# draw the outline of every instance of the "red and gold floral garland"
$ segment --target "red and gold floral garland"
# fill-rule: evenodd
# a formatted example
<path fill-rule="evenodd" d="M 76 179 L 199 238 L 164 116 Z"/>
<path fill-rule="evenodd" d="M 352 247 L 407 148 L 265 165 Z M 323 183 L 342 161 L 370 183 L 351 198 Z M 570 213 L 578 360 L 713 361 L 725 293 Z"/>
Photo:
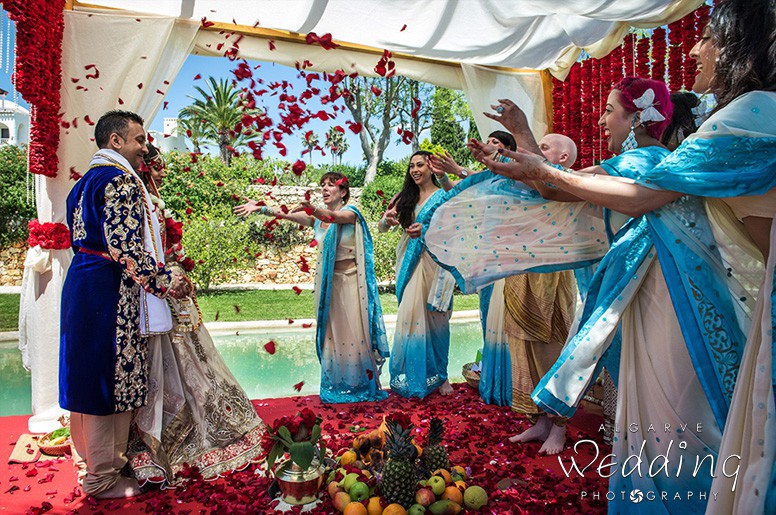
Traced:
<path fill-rule="evenodd" d="M 29 159 L 29 168 L 31 173 L 53 177 L 57 175 L 58 161 L 57 152 L 60 136 L 60 112 L 61 64 L 64 23 L 64 0 L 6 0 L 3 5 L 9 14 L 9 18 L 16 22 L 16 68 L 14 77 L 15 87 L 33 107 L 30 130 Z"/>
<path fill-rule="evenodd" d="M 38 245 L 43 249 L 50 250 L 58 250 L 70 248 L 70 232 L 66 225 L 59 223 L 51 223 L 47 222 L 41 223 L 36 219 L 28 222 L 28 228 L 29 230 L 28 243 L 31 248 Z"/>

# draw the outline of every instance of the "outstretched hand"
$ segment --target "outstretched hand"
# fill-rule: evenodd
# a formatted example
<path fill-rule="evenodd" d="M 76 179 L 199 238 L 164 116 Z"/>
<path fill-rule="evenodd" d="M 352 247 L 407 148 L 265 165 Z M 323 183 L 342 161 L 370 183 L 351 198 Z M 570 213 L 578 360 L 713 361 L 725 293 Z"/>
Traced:
<path fill-rule="evenodd" d="M 491 105 L 491 107 L 496 113 L 483 112 L 485 116 L 498 122 L 504 126 L 508 131 L 514 135 L 526 132 L 530 133 L 530 129 L 525 112 L 512 101 L 508 99 L 499 99 L 497 105 Z"/>
<path fill-rule="evenodd" d="M 487 144 L 476 139 L 471 139 L 466 145 L 475 160 L 481 163 L 484 163 L 484 159 L 493 155 L 497 148 L 496 146 Z"/>
<path fill-rule="evenodd" d="M 456 162 L 452 156 L 445 150 L 443 154 L 437 154 L 429 156 L 428 163 L 433 173 L 439 176 L 450 174 L 457 176 L 459 176 L 461 167 Z"/>
<path fill-rule="evenodd" d="M 260 210 L 260 207 L 258 201 L 252 200 L 244 196 L 245 203 L 234 207 L 232 212 L 236 215 L 241 217 L 245 217 L 251 214 Z"/>
<path fill-rule="evenodd" d="M 421 236 L 422 230 L 422 226 L 419 222 L 415 222 L 405 229 L 406 234 L 411 238 L 417 238 Z"/>
<path fill-rule="evenodd" d="M 520 148 L 519 147 L 517 153 L 506 149 L 499 149 L 499 153 L 511 159 L 509 162 L 502 162 L 494 160 L 489 157 L 485 158 L 484 163 L 492 172 L 507 177 L 511 179 L 523 181 L 530 180 L 543 180 L 544 165 L 543 158 L 535 154 Z"/>
<path fill-rule="evenodd" d="M 312 214 L 315 210 L 315 208 L 310 201 L 302 201 L 290 210 L 290 213 L 304 212 L 307 214 L 312 216 Z"/>
<path fill-rule="evenodd" d="M 382 218 L 385 224 L 389 227 L 393 227 L 399 225 L 398 216 L 397 210 L 395 206 L 391 206 L 383 215 Z"/>

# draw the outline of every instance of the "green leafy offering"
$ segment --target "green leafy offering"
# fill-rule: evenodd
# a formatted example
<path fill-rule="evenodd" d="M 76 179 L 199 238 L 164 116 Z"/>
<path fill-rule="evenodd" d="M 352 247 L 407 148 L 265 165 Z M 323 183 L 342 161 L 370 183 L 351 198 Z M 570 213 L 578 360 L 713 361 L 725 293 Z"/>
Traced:
<path fill-rule="evenodd" d="M 50 441 L 60 437 L 70 437 L 70 431 L 69 427 L 62 427 L 50 433 L 49 437 Z"/>

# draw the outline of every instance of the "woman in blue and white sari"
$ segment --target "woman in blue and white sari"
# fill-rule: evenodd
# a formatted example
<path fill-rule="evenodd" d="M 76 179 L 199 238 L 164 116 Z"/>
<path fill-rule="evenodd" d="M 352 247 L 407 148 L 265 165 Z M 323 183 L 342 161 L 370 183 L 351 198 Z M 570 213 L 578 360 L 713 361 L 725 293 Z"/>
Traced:
<path fill-rule="evenodd" d="M 375 273 L 373 243 L 365 220 L 356 207 L 346 205 L 350 195 L 347 177 L 335 172 L 323 174 L 320 183 L 325 207 L 315 207 L 306 200 L 287 213 L 251 201 L 234 209 L 235 213 L 243 216 L 256 211 L 265 215 L 288 220 L 313 228 L 319 248 L 315 282 L 316 348 L 321 367 L 320 399 L 325 403 L 346 403 L 384 400 L 388 393 L 382 389 L 379 380 L 382 366 L 389 353 Z"/>
<path fill-rule="evenodd" d="M 609 490 L 617 494 L 609 504 L 609 513 L 654 513 L 703 512 L 721 439 L 745 338 L 742 321 L 747 294 L 728 273 L 701 201 L 654 185 L 650 173 L 669 153 L 657 140 L 671 113 L 668 91 L 661 82 L 626 77 L 609 95 L 606 111 L 599 122 L 608 136 L 609 150 L 622 153 L 592 170 L 597 176 L 564 173 L 545 165 L 536 155 L 525 153 L 503 153 L 516 161 L 505 163 L 485 161 L 493 170 L 519 180 L 545 182 L 562 191 L 632 217 L 613 236 L 610 249 L 593 276 L 582 313 L 558 361 L 534 390 L 533 400 L 547 412 L 570 417 L 604 361 L 611 371 L 619 365 L 618 400 L 613 447 L 614 461 Z M 649 465 L 662 454 L 668 458 L 665 469 L 651 475 Z M 650 502 L 633 503 L 627 495 L 639 489 Z M 610 345 L 620 324 L 622 329 L 621 348 Z M 700 471 L 694 474 L 695 462 L 701 462 Z"/>
<path fill-rule="evenodd" d="M 773 1 L 758 0 L 751 2 L 720 2 L 714 10 L 702 38 L 689 54 L 699 65 L 693 89 L 696 93 L 713 92 L 719 104 L 710 118 L 668 158 L 652 171 L 651 180 L 662 187 L 704 197 L 720 241 L 734 244 L 733 250 L 743 250 L 743 259 L 729 258 L 731 273 L 747 278 L 747 260 L 762 263 L 753 277 L 756 304 L 751 314 L 751 323 L 721 444 L 716 476 L 712 485 L 707 513 L 776 514 L 776 406 L 774 402 L 775 369 L 773 336 L 776 331 L 776 302 L 774 298 L 776 250 L 776 54 L 776 5 Z"/>
<path fill-rule="evenodd" d="M 450 274 L 436 264 L 425 250 L 420 238 L 421 226 L 415 221 L 442 191 L 438 186 L 438 180 L 450 182 L 446 174 L 435 175 L 429 166 L 430 152 L 418 151 L 411 156 L 403 187 L 397 196 L 394 207 L 390 208 L 381 221 L 379 230 L 387 230 L 390 226 L 400 224 L 404 230 L 396 251 L 397 260 L 396 267 L 397 274 L 396 293 L 399 305 L 390 364 L 391 390 L 403 396 L 423 398 L 438 389 L 441 394 L 446 395 L 452 392 L 447 373 L 450 338 L 449 321 L 452 309 L 453 291 L 455 284 Z"/>

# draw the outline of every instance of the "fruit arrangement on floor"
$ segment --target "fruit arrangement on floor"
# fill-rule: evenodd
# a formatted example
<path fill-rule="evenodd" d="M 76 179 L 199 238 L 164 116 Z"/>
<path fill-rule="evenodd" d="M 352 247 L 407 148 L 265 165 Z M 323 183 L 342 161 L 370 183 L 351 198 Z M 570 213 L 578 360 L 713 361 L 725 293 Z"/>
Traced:
<path fill-rule="evenodd" d="M 431 419 L 425 447 L 421 448 L 414 440 L 416 431 L 408 416 L 401 413 L 396 413 L 385 418 L 381 426 L 368 434 L 355 437 L 351 448 L 341 450 L 338 459 L 338 467 L 328 475 L 326 489 L 335 508 L 345 515 L 419 515 L 423 514 L 444 515 L 456 515 L 464 509 L 477 510 L 487 505 L 488 498 L 487 493 L 482 487 L 467 484 L 470 480 L 464 467 L 450 465 L 447 451 L 442 444 L 444 433 L 444 422 L 436 418 Z"/>

